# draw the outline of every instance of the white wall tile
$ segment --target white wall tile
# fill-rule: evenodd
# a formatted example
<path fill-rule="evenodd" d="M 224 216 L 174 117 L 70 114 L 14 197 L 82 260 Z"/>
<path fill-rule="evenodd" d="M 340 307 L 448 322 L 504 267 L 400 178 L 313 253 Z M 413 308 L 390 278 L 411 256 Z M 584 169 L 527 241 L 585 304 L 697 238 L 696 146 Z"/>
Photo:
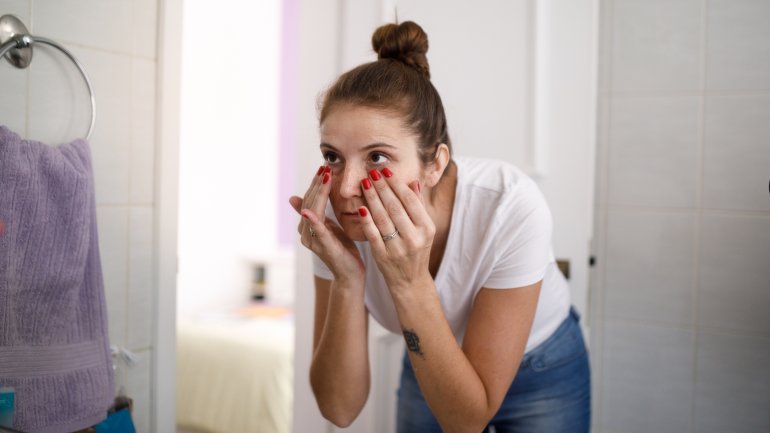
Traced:
<path fill-rule="evenodd" d="M 693 345 L 695 340 L 692 330 L 608 321 L 605 324 L 604 369 L 601 424 L 604 430 L 627 433 L 647 433 L 656 431 L 677 432 L 689 432 L 691 427 Z"/>
<path fill-rule="evenodd" d="M 133 350 L 138 350 L 152 346 L 154 275 L 153 270 L 153 208 L 148 206 L 139 207 L 135 206 L 130 209 L 129 233 L 130 231 L 129 253 L 128 312 L 127 347 Z"/>
<path fill-rule="evenodd" d="M 698 297 L 699 325 L 770 334 L 770 317 L 767 313 L 767 307 L 770 303 L 770 259 L 770 217 L 762 217 L 731 215 L 715 215 L 707 214 L 702 217 L 699 266 L 700 284 Z"/>
<path fill-rule="evenodd" d="M 707 88 L 712 89 L 755 90 L 759 89 L 770 90 L 770 26 L 770 2 L 763 0 L 710 0 L 708 4 L 707 81 Z"/>
<path fill-rule="evenodd" d="M 59 42 L 68 42 L 77 45 L 130 54 L 133 47 L 134 29 L 132 17 L 133 7 L 131 0 L 61 0 L 59 1 L 36 1 L 34 5 L 33 30 L 35 34 L 53 39 Z"/>
<path fill-rule="evenodd" d="M 604 310 L 605 317 L 667 322 L 672 324 L 693 325 L 694 262 L 695 216 L 691 214 L 680 214 L 610 211 L 608 217 Z"/>
<path fill-rule="evenodd" d="M 136 365 L 123 367 L 126 375 L 125 390 L 128 397 L 133 399 L 134 406 L 132 416 L 137 432 L 141 433 L 146 432 L 151 432 L 151 410 L 152 404 L 151 383 L 152 377 L 151 372 L 152 354 L 151 350 L 137 352 L 141 359 Z"/>
<path fill-rule="evenodd" d="M 157 47 L 157 32 L 158 24 L 157 20 L 158 0 L 134 0 L 133 5 L 133 55 L 152 59 L 156 58 Z"/>
<path fill-rule="evenodd" d="M 0 93 L 2 97 L 2 103 L 0 103 L 0 124 L 7 127 L 23 137 L 27 137 L 26 119 L 27 105 L 27 89 L 29 69 L 18 69 L 2 58 L 0 62 Z M 0 16 L 10 14 L 21 20 L 25 25 L 29 26 L 29 10 L 30 6 L 28 0 L 0 0 Z"/>
<path fill-rule="evenodd" d="M 133 204 L 149 204 L 154 202 L 155 126 L 155 107 L 156 95 L 155 78 L 156 64 L 152 61 L 134 58 L 132 62 L 131 85 L 132 85 L 131 100 L 131 164 L 130 199 Z"/>
<path fill-rule="evenodd" d="M 125 345 L 126 337 L 126 323 L 127 311 L 126 296 L 128 273 L 128 228 L 129 210 L 125 207 L 97 207 L 97 221 L 99 237 L 99 244 L 108 313 L 110 342 L 112 344 Z"/>
<path fill-rule="evenodd" d="M 58 144 L 85 137 L 90 124 L 91 106 L 88 89 L 78 69 L 63 53 L 54 48 L 39 44 L 34 47 L 34 57 L 29 69 L 28 132 L 29 138 L 51 144 Z M 83 66 L 93 81 L 94 76 L 87 64 Z M 75 53 L 76 58 L 83 64 L 83 59 Z M 72 51 L 72 46 L 64 46 L 68 50 Z"/>
<path fill-rule="evenodd" d="M 29 29 L 30 25 L 30 10 L 31 0 L 0 0 L 0 16 L 8 14 L 14 15 L 23 22 L 25 26 Z"/>
<path fill-rule="evenodd" d="M 700 98 L 695 96 L 670 97 L 613 98 L 609 139 L 609 203 L 661 207 L 692 207 L 695 203 L 699 170 L 698 157 L 699 114 Z"/>
<path fill-rule="evenodd" d="M 755 95 L 751 96 L 709 96 L 706 100 L 704 143 L 703 189 L 703 207 L 708 208 L 770 211 L 770 197 L 768 193 L 768 183 L 770 179 L 770 102 L 769 95 Z"/>
<path fill-rule="evenodd" d="M 90 141 L 95 161 L 97 203 L 102 204 L 127 204 L 129 199 L 131 90 L 130 86 L 131 68 L 130 57 L 87 49 L 77 49 L 73 51 L 83 63 L 91 77 L 96 97 L 97 114 L 95 128 Z"/>
<path fill-rule="evenodd" d="M 770 338 L 755 336 L 721 334 L 699 331 L 695 408 L 695 433 L 749 433 L 770 431 L 770 342 Z"/>
<path fill-rule="evenodd" d="M 617 92 L 651 92 L 697 90 L 701 87 L 702 25 L 701 13 L 704 1 L 698 0 L 680 0 L 676 1 L 664 0 L 615 0 L 612 5 L 613 20 L 612 39 L 612 89 Z"/>
<path fill-rule="evenodd" d="M 0 59 L 0 93 L 3 99 L 0 105 L 0 125 L 4 125 L 21 136 L 27 139 L 27 130 L 26 126 L 27 112 L 27 90 L 29 70 L 25 70 L 17 69 L 9 64 L 3 59 Z"/>

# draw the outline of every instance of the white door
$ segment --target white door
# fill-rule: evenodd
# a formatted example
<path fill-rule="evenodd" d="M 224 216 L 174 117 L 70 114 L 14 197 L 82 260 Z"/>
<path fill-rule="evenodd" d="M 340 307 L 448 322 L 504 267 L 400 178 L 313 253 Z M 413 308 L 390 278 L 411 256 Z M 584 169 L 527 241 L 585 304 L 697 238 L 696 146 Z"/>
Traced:
<path fill-rule="evenodd" d="M 493 157 L 514 163 L 537 180 L 549 203 L 554 217 L 554 248 L 557 258 L 569 260 L 573 302 L 583 314 L 588 314 L 587 295 L 588 262 L 593 212 L 593 186 L 598 0 L 508 0 L 462 1 L 423 0 L 384 1 L 340 1 L 337 19 L 339 25 L 337 61 L 338 73 L 375 58 L 370 45 L 371 34 L 376 27 L 395 18 L 396 10 L 399 21 L 413 20 L 421 25 L 429 35 L 430 47 L 428 54 L 432 79 L 444 101 L 455 153 L 459 155 Z M 394 433 L 395 402 L 403 345 L 401 337 L 388 332 L 371 320 L 370 347 L 372 366 L 372 391 L 364 411 L 346 432 L 377 433 Z M 306 396 L 298 396 L 295 411 L 314 412 L 311 417 L 295 413 L 295 431 L 337 431 L 333 426 L 310 426 L 308 419 L 318 419 Z M 310 340 L 309 328 L 298 321 L 297 380 L 306 380 L 309 348 L 300 346 Z M 304 301 L 297 296 L 297 311 L 311 312 L 313 307 L 298 305 Z M 310 279 L 300 276 L 302 282 Z"/>

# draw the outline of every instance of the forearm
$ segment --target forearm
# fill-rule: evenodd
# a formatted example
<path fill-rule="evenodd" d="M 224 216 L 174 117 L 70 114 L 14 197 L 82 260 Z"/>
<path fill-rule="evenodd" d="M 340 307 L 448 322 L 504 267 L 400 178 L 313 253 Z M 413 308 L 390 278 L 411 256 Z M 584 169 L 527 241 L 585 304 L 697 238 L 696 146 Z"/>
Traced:
<path fill-rule="evenodd" d="M 362 409 L 368 395 L 370 380 L 367 341 L 367 314 L 364 304 L 363 288 L 346 287 L 344 283 L 333 281 L 331 286 L 325 320 L 320 335 L 318 335 L 310 370 L 310 382 L 320 410 L 325 417 L 339 426 L 345 426 L 351 423 Z"/>
<path fill-rule="evenodd" d="M 480 432 L 497 410 L 497 403 L 491 403 L 484 385 L 474 368 L 457 342 L 445 317 L 432 280 L 421 284 L 422 287 L 414 287 L 394 295 L 394 300 L 407 344 L 408 353 L 416 376 L 426 401 L 445 432 Z"/>

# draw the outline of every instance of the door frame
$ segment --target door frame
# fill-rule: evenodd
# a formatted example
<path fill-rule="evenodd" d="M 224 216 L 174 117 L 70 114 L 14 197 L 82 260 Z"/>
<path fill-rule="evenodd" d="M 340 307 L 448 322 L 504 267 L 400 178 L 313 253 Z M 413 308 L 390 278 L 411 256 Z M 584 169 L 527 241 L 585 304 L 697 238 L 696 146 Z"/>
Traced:
<path fill-rule="evenodd" d="M 183 0 L 160 0 L 158 7 L 158 50 L 156 82 L 157 86 L 156 103 L 159 119 L 156 123 L 155 139 L 155 177 L 154 238 L 155 291 L 153 322 L 154 335 L 151 377 L 151 396 L 152 400 L 151 425 L 154 432 L 176 432 L 176 317 L 178 208 L 181 89 L 180 81 L 183 21 Z"/>

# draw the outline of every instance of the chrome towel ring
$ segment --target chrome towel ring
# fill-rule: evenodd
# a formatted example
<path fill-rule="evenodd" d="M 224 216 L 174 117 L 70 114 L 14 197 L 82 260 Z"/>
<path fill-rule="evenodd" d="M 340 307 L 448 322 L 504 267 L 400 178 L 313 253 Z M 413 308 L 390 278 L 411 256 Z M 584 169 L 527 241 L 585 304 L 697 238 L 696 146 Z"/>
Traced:
<path fill-rule="evenodd" d="M 21 21 L 16 17 L 12 15 L 4 15 L 0 17 L 0 58 L 5 57 L 9 63 L 18 68 L 23 69 L 29 66 L 31 62 L 34 44 L 42 44 L 50 46 L 57 49 L 65 55 L 73 62 L 80 72 L 85 82 L 89 92 L 91 105 L 91 115 L 89 128 L 85 138 L 87 141 L 90 137 L 94 128 L 96 116 L 96 108 L 94 92 L 92 85 L 83 67 L 73 54 L 55 41 L 42 37 L 30 35 L 27 29 Z"/>

